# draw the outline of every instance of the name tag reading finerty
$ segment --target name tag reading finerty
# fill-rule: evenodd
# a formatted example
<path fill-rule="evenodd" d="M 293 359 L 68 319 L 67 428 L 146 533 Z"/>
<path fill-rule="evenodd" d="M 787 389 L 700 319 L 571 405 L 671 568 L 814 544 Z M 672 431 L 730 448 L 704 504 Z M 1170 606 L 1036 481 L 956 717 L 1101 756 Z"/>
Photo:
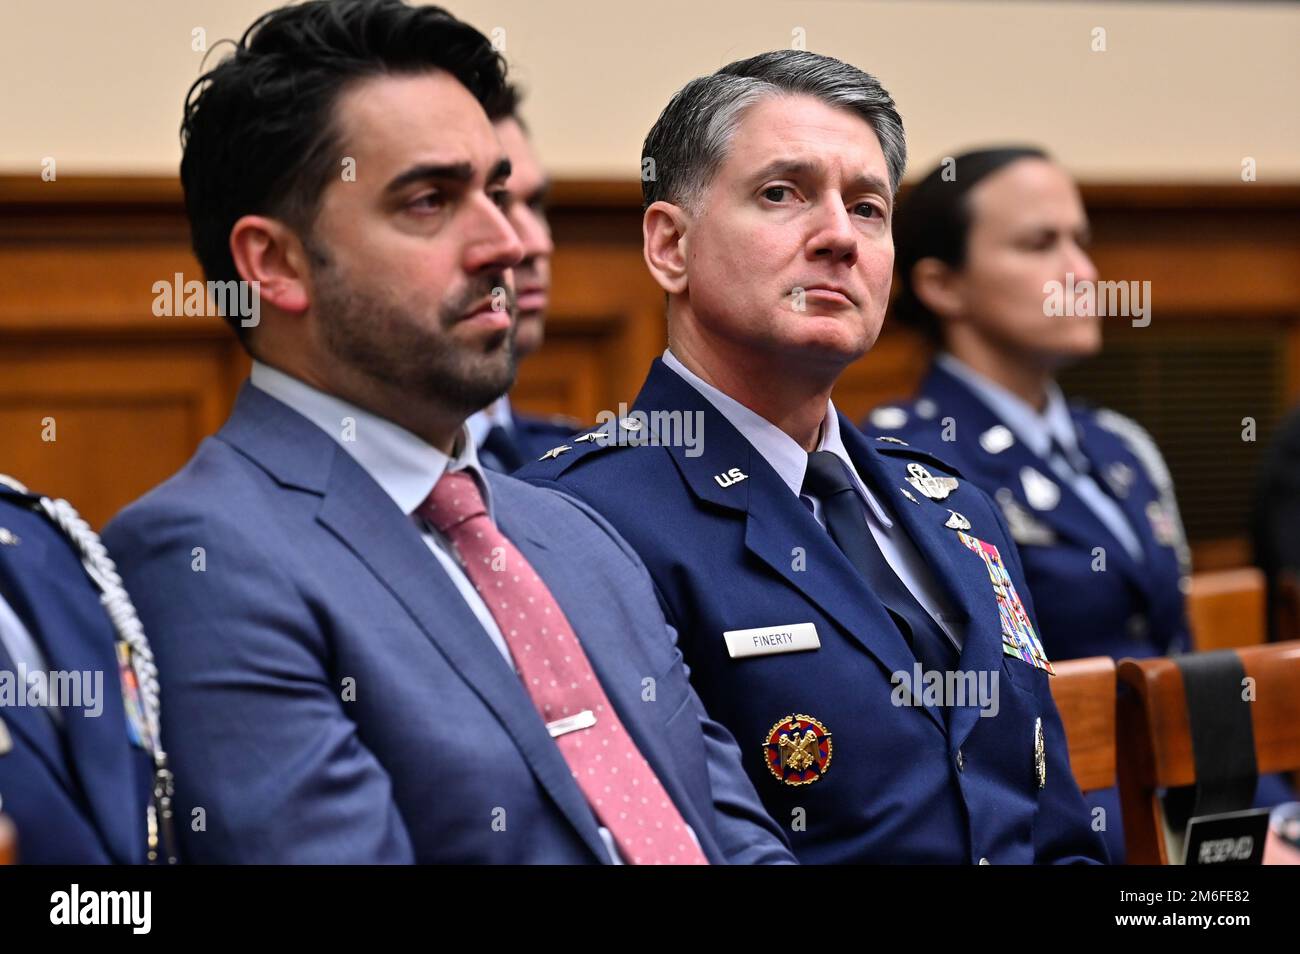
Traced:
<path fill-rule="evenodd" d="M 577 714 L 547 723 L 546 727 L 551 737 L 555 738 L 570 732 L 591 727 L 596 724 L 596 718 L 591 710 L 583 710 Z"/>
<path fill-rule="evenodd" d="M 730 658 L 740 658 L 750 656 L 814 650 L 821 646 L 814 623 L 808 622 L 781 626 L 764 627 L 723 632 Z"/>

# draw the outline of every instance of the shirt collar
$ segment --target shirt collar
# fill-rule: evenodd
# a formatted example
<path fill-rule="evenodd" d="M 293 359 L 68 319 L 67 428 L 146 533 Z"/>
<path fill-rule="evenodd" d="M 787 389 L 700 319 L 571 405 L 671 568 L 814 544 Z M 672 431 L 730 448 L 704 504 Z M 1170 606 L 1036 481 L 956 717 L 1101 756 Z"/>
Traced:
<path fill-rule="evenodd" d="M 445 471 L 468 470 L 478 483 L 489 515 L 494 519 L 490 488 L 478 461 L 474 442 L 467 427 L 463 425 L 457 441 L 459 449 L 453 458 L 400 426 L 263 363 L 254 360 L 250 376 L 253 385 L 298 412 L 336 441 L 373 478 L 405 515 L 415 514 Z M 348 427 L 347 417 L 355 423 Z"/>
<path fill-rule="evenodd" d="M 688 368 L 669 350 L 665 350 L 662 357 L 664 364 L 680 376 L 710 402 L 741 434 L 776 472 L 795 495 L 800 497 L 807 468 L 808 454 L 796 441 L 778 427 L 698 376 Z M 837 412 L 829 399 L 826 414 L 823 420 L 818 448 L 833 453 L 846 464 L 860 495 L 885 527 L 892 526 L 889 517 L 859 477 L 841 437 Z"/>
<path fill-rule="evenodd" d="M 1049 381 L 1047 387 L 1047 405 L 1041 414 L 1020 397 L 998 384 L 949 353 L 942 353 L 936 359 L 937 363 L 972 389 L 997 417 L 1037 456 L 1044 458 L 1051 456 L 1051 443 L 1054 438 L 1069 454 L 1078 452 L 1078 439 L 1065 397 L 1055 381 Z"/>

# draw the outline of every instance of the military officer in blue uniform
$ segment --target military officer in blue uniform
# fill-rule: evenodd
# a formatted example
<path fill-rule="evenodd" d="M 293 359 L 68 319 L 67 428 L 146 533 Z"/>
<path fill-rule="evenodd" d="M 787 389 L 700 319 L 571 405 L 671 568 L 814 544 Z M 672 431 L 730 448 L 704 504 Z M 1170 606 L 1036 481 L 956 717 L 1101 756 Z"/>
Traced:
<path fill-rule="evenodd" d="M 125 864 L 174 860 L 170 831 L 171 775 L 158 743 L 158 684 L 151 651 L 112 562 L 95 534 L 66 502 L 30 493 L 18 482 L 0 474 L 0 808 L 17 826 L 19 862 L 42 864 Z"/>
<path fill-rule="evenodd" d="M 668 296 L 668 350 L 654 365 L 631 411 L 553 448 L 518 476 L 578 497 L 606 516 L 646 562 L 704 705 L 740 742 L 753 783 L 802 862 L 1005 863 L 1105 861 L 1106 855 L 1075 784 L 1018 553 L 993 502 L 945 461 L 891 437 L 866 438 L 836 411 L 828 396 L 841 370 L 872 346 L 884 315 L 893 261 L 888 219 L 906 156 L 901 121 L 889 95 L 874 78 L 847 63 L 789 49 L 742 60 L 687 85 L 667 106 L 642 148 L 658 175 L 645 181 L 645 260 Z"/>
<path fill-rule="evenodd" d="M 1117 658 L 1178 654 L 1191 649 L 1185 601 L 1191 556 L 1168 469 L 1157 446 L 1138 423 L 1111 410 L 1068 404 L 1054 378 L 1060 368 L 1101 350 L 1099 295 L 1086 293 L 1098 275 L 1086 251 L 1089 224 L 1077 189 L 1070 176 L 1038 148 L 1008 147 L 966 153 L 937 167 L 913 187 L 899 209 L 895 228 L 899 289 L 893 315 L 932 339 L 938 352 L 916 395 L 908 402 L 877 407 L 863 425 L 867 433 L 886 434 L 941 455 L 994 499 L 1020 551 L 1047 655 L 1057 660 L 1108 654 Z M 1125 857 L 1117 792 L 1110 788 L 1085 797 L 1106 832 L 1112 862 Z M 1293 797 L 1281 776 L 1263 776 L 1257 790 L 1257 804 L 1268 805 Z M 1081 295 L 1066 315 L 1048 306 L 1048 289 L 1075 288 Z M 1109 315 L 1108 320 L 1132 320 L 1129 315 Z"/>
<path fill-rule="evenodd" d="M 517 309 L 514 348 L 516 361 L 521 361 L 537 351 L 543 341 L 551 278 L 551 258 L 554 248 L 544 206 L 549 182 L 519 114 L 521 94 L 516 86 L 508 83 L 501 94 L 485 106 L 512 167 L 506 185 L 510 195 L 505 214 L 515 230 L 524 249 L 524 259 L 514 268 Z M 580 422 L 565 416 L 542 416 L 522 413 L 513 408 L 507 394 L 485 409 L 471 416 L 466 422 L 482 463 L 495 471 L 510 473 L 575 433 Z"/>
<path fill-rule="evenodd" d="M 916 185 L 899 208 L 895 235 L 900 288 L 892 314 L 931 337 L 939 351 L 913 400 L 875 408 L 863 426 L 867 432 L 889 434 L 944 456 L 995 500 L 1021 552 L 1049 657 L 1063 659 L 1100 655 L 1146 657 L 1190 650 L 1185 596 L 1191 560 L 1169 473 L 1157 446 L 1137 423 L 1111 410 L 1068 405 L 1053 377 L 1062 366 L 1101 350 L 1100 318 L 1095 314 L 1056 316 L 1044 314 L 1044 284 L 1073 275 L 1077 287 L 1098 277 L 1085 249 L 1088 219 L 1070 176 L 1037 149 L 1005 148 L 956 156 L 954 178 L 941 165 Z M 1079 612 L 1079 599 L 1086 599 L 1088 612 Z"/>

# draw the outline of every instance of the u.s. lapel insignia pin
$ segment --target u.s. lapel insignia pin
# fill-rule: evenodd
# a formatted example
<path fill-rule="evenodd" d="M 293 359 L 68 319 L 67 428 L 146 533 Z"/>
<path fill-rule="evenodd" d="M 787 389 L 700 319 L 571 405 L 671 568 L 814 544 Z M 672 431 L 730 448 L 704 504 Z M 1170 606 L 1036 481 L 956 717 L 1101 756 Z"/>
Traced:
<path fill-rule="evenodd" d="M 714 479 L 721 488 L 728 488 L 734 484 L 747 479 L 747 476 L 738 468 L 733 467 L 724 473 L 714 475 Z"/>
<path fill-rule="evenodd" d="M 805 714 L 795 714 L 783 718 L 774 725 L 764 743 L 765 761 L 773 776 L 785 784 L 794 786 L 813 783 L 826 774 L 831 760 L 832 748 L 831 734 L 821 722 Z"/>
<path fill-rule="evenodd" d="M 959 484 L 955 478 L 947 477 L 936 477 L 930 474 L 926 468 L 917 462 L 910 462 L 907 466 L 908 475 L 907 482 L 926 497 L 933 500 L 943 500 L 958 488 Z"/>
<path fill-rule="evenodd" d="M 1034 751 L 1034 764 L 1036 777 L 1039 789 L 1043 789 L 1046 785 L 1047 775 L 1047 768 L 1044 732 L 1041 717 L 1038 717 L 1035 724 Z"/>

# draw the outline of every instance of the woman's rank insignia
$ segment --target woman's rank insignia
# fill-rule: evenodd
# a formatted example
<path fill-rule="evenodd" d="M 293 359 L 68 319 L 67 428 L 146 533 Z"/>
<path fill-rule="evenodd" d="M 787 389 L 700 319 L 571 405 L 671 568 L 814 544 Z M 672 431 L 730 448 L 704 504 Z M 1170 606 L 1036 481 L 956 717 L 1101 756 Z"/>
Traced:
<path fill-rule="evenodd" d="M 1055 674 L 1017 593 L 995 545 L 958 531 L 957 536 L 966 547 L 983 560 L 992 584 L 1000 618 L 1003 652 L 1051 674 Z"/>
<path fill-rule="evenodd" d="M 832 748 L 831 734 L 823 724 L 808 715 L 798 714 L 780 719 L 773 727 L 764 743 L 765 759 L 769 769 L 778 780 L 790 785 L 811 784 L 823 776 L 828 769 L 831 760 Z"/>

